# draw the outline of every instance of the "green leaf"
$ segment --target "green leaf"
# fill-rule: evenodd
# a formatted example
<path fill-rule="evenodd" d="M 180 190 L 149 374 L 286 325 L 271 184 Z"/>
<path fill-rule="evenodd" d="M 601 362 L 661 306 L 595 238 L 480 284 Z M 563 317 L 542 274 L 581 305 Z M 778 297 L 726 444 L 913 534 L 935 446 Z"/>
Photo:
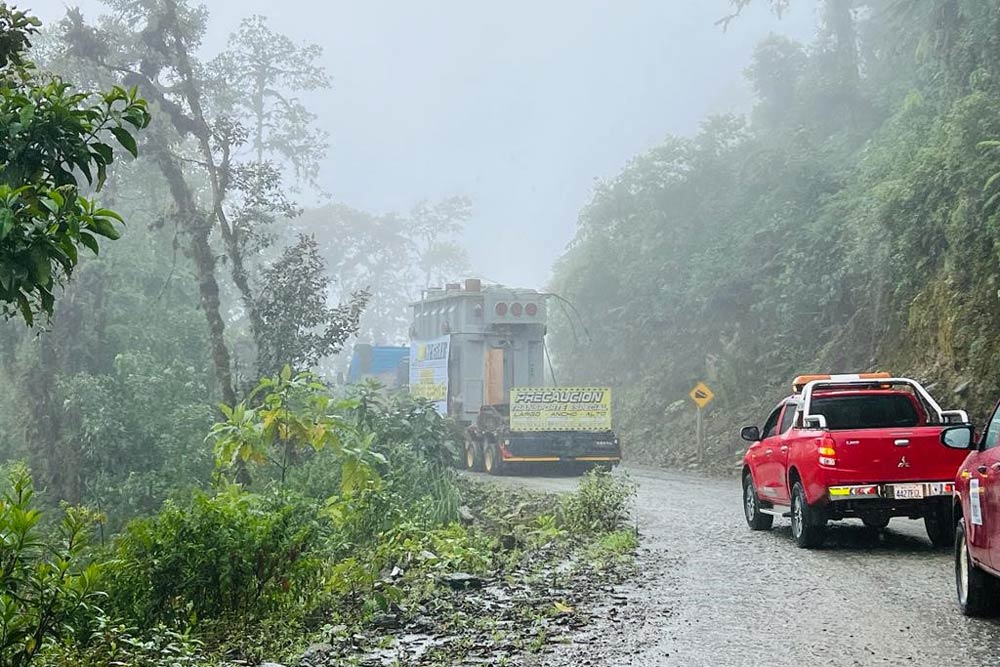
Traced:
<path fill-rule="evenodd" d="M 91 149 L 97 154 L 98 158 L 106 164 L 113 162 L 113 149 L 109 144 L 98 142 L 91 145 Z"/>
<path fill-rule="evenodd" d="M 136 141 L 135 139 L 129 131 L 122 127 L 114 127 L 110 130 L 121 145 L 135 157 L 138 157 L 138 151 Z"/>
<path fill-rule="evenodd" d="M 95 217 L 110 218 L 118 221 L 119 222 L 124 223 L 122 216 L 113 210 L 103 208 L 98 210 L 94 213 Z"/>
<path fill-rule="evenodd" d="M 33 248 L 30 255 L 32 278 L 38 284 L 47 286 L 51 281 L 51 259 L 45 251 L 39 248 Z"/>
<path fill-rule="evenodd" d="M 120 233 L 109 219 L 101 217 L 95 217 L 92 222 L 91 228 L 95 232 L 100 235 L 108 238 L 112 240 L 116 240 L 120 238 Z"/>
<path fill-rule="evenodd" d="M 65 253 L 72 266 L 78 263 L 78 254 L 77 247 L 69 236 L 64 236 L 60 241 L 60 247 Z"/>
<path fill-rule="evenodd" d="M 95 255 L 99 255 L 99 244 L 95 237 L 85 232 L 80 232 L 80 242 L 92 251 Z"/>
<path fill-rule="evenodd" d="M 13 212 L 8 208 L 0 208 L 0 242 L 9 234 L 15 223 L 15 218 Z"/>
<path fill-rule="evenodd" d="M 34 321 L 32 312 L 29 301 L 22 292 L 18 291 L 17 296 L 17 302 L 23 318 L 28 326 L 33 326 Z"/>

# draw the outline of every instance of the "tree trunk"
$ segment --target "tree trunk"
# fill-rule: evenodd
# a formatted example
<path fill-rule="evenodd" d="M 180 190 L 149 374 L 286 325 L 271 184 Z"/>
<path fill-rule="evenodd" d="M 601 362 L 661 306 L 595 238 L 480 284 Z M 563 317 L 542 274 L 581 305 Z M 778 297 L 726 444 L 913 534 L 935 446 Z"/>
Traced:
<path fill-rule="evenodd" d="M 212 224 L 197 208 L 193 195 L 176 161 L 166 152 L 158 152 L 155 158 L 170 188 L 183 229 L 188 233 L 190 240 L 190 255 L 194 263 L 200 298 L 200 305 L 207 319 L 214 369 L 223 401 L 230 406 L 237 403 L 232 374 L 230 355 L 225 339 L 225 324 L 222 316 L 218 282 L 215 273 L 216 262 L 209 240 Z"/>

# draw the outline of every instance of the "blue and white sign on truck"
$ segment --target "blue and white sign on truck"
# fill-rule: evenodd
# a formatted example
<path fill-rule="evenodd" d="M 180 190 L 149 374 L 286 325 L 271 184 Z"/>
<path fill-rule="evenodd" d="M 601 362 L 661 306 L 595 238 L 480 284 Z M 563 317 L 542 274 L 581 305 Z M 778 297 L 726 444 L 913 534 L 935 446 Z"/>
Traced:
<path fill-rule="evenodd" d="M 436 410 L 443 415 L 448 414 L 449 364 L 450 338 L 446 336 L 426 341 L 413 341 L 410 348 L 409 379 L 410 393 L 414 396 L 433 401 Z"/>

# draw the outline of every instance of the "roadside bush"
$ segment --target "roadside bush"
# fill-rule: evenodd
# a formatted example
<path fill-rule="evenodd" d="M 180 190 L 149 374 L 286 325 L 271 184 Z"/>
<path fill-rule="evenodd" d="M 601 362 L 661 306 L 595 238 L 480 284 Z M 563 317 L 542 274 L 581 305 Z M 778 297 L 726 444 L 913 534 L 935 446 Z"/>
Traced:
<path fill-rule="evenodd" d="M 605 472 L 595 470 L 586 474 L 582 479 L 576 492 L 564 497 L 561 503 L 560 519 L 562 524 L 566 529 L 579 534 L 588 534 L 598 532 L 610 533 L 615 531 L 624 525 L 629 516 L 628 506 L 635 493 L 635 485 L 626 478 L 617 477 Z"/>
<path fill-rule="evenodd" d="M 61 643 L 53 646 L 40 657 L 39 664 L 45 667 L 107 667 L 113 665 L 126 665 L 130 667 L 206 667 L 216 664 L 203 655 L 201 643 L 187 634 L 159 625 L 148 629 L 141 633 L 120 623 L 115 623 L 102 616 L 96 620 L 94 630 L 81 640 Z"/>
<path fill-rule="evenodd" d="M 288 493 L 271 489 L 260 494 L 248 493 L 236 486 L 228 486 L 215 495 L 197 492 L 187 504 L 168 502 L 157 516 L 132 522 L 116 541 L 106 575 L 111 607 L 116 613 L 145 627 L 157 624 L 236 617 L 253 620 L 281 610 L 307 609 L 319 586 L 321 564 L 318 553 L 323 541 L 316 503 Z"/>
<path fill-rule="evenodd" d="M 42 514 L 35 506 L 32 480 L 26 468 L 16 465 L 9 473 L 9 487 L 0 499 L 0 664 L 12 667 L 25 667 L 33 662 L 42 649 L 83 630 L 92 614 L 100 612 L 96 605 L 101 593 L 96 589 L 97 567 L 87 563 L 88 529 L 94 517 L 77 508 L 69 508 L 55 528 L 53 537 L 46 536 L 41 526 Z"/>
<path fill-rule="evenodd" d="M 435 410 L 432 402 L 414 397 L 407 393 L 388 392 L 376 382 L 370 381 L 352 389 L 351 398 L 353 405 L 352 415 L 359 429 L 364 433 L 373 434 L 372 446 L 374 450 L 389 458 L 400 450 L 404 450 L 432 466 L 451 467 L 457 461 L 459 450 L 450 423 Z"/>

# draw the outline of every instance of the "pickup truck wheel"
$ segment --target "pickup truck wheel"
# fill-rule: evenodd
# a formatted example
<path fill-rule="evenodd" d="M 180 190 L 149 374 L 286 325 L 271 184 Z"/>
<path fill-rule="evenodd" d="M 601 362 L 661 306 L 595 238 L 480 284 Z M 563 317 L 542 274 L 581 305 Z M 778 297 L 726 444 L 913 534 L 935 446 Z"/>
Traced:
<path fill-rule="evenodd" d="M 483 449 L 483 458 L 484 468 L 486 472 L 492 475 L 503 475 L 504 463 L 497 443 L 489 442 L 485 442 Z"/>
<path fill-rule="evenodd" d="M 762 513 L 759 499 L 750 474 L 746 474 L 743 478 L 743 494 L 745 519 L 750 530 L 755 531 L 762 531 L 771 530 L 773 523 L 774 515 Z"/>
<path fill-rule="evenodd" d="M 924 516 L 925 526 L 929 539 L 936 548 L 942 549 L 952 547 L 955 542 L 955 523 L 953 519 L 950 503 L 939 503 Z"/>
<path fill-rule="evenodd" d="M 890 517 L 886 516 L 869 516 L 865 517 L 862 517 L 862 521 L 865 527 L 874 530 L 882 530 L 886 528 L 890 521 Z"/>
<path fill-rule="evenodd" d="M 964 520 L 958 522 L 955 533 L 955 568 L 957 597 L 962 614 L 968 616 L 991 616 L 996 614 L 997 608 L 996 600 L 998 589 L 997 581 L 990 575 L 976 566 L 969 553 L 966 538 Z"/>
<path fill-rule="evenodd" d="M 792 489 L 791 522 L 791 529 L 792 535 L 799 547 L 809 549 L 820 547 L 824 542 L 826 531 L 826 519 L 815 509 L 809 505 L 801 482 L 796 482 Z"/>

